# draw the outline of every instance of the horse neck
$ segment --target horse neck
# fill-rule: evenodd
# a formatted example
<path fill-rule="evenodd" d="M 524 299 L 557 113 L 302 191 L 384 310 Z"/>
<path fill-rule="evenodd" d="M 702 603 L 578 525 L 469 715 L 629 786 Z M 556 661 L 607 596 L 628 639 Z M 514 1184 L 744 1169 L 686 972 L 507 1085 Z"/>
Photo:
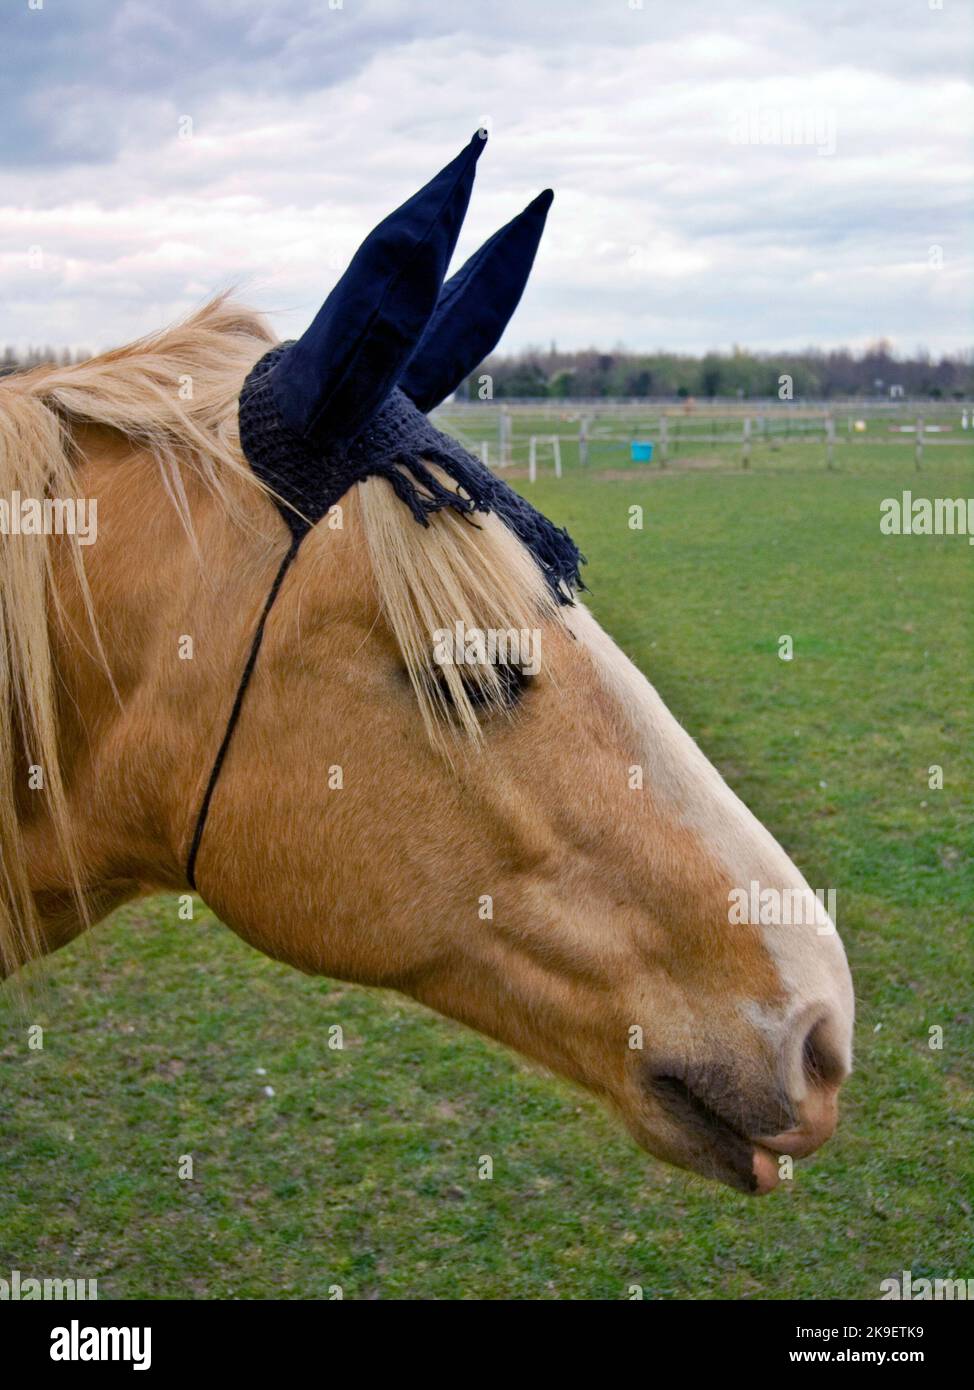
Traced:
<path fill-rule="evenodd" d="M 74 847 L 93 921 L 119 903 L 147 890 L 185 889 L 186 850 L 200 796 L 236 684 L 251 606 L 258 605 L 274 566 L 273 547 L 229 524 L 223 505 L 186 469 L 183 478 L 198 544 L 196 553 L 153 461 L 107 431 L 88 430 L 78 437 L 85 461 L 78 473 L 78 493 L 98 500 L 98 540 L 85 551 L 85 565 L 104 662 L 97 649 L 81 593 L 68 565 L 55 555 L 51 631 L 60 683 L 58 735 Z M 69 863 L 42 808 L 24 826 L 29 871 L 48 946 L 60 945 L 84 927 L 84 921 L 71 901 Z M 268 530 L 274 531 L 271 504 L 257 501 L 268 509 Z"/>

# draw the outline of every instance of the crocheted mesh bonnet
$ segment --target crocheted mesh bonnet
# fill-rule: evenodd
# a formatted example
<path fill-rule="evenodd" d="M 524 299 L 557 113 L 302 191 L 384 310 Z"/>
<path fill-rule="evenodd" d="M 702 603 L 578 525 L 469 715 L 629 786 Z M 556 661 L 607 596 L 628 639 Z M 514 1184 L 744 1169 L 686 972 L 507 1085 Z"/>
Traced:
<path fill-rule="evenodd" d="M 493 351 L 523 293 L 554 195 L 547 189 L 484 243 L 450 280 L 444 279 L 465 215 L 487 133 L 479 129 L 459 155 L 369 234 L 301 339 L 272 348 L 252 369 L 242 389 L 239 406 L 240 437 L 248 462 L 273 491 L 296 546 L 353 484 L 369 476 L 383 476 L 420 525 L 445 506 L 467 515 L 494 511 L 530 550 L 558 600 L 567 603 L 580 583 L 581 556 L 566 532 L 553 525 L 456 441 L 435 428 L 426 417 Z"/>
<path fill-rule="evenodd" d="M 399 387 L 395 388 L 370 422 L 351 441 L 331 443 L 324 455 L 285 422 L 278 407 L 272 385 L 273 373 L 285 362 L 290 344 L 282 344 L 263 356 L 248 375 L 239 400 L 240 441 L 252 468 L 285 504 L 278 506 L 296 542 L 321 520 L 353 484 L 371 475 L 385 478 L 419 524 L 428 525 L 429 515 L 447 506 L 463 514 L 495 512 L 530 551 L 559 603 L 570 603 L 573 591 L 583 587 L 579 570 L 583 557 L 567 532 L 553 524 L 454 439 L 438 430 Z M 457 486 L 450 488 L 431 473 L 429 465 L 437 466 Z"/>

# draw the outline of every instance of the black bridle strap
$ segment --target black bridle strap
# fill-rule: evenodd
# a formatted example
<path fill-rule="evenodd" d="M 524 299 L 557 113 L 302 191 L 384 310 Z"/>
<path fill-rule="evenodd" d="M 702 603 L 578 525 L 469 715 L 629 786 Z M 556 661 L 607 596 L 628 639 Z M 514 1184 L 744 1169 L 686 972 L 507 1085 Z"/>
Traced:
<path fill-rule="evenodd" d="M 197 818 L 187 862 L 186 876 L 192 889 L 197 890 L 195 872 L 197 859 L 213 795 L 240 716 L 246 693 L 260 652 L 267 620 L 279 593 L 285 577 L 299 549 L 300 537 L 294 536 L 274 580 L 258 623 L 222 741 L 213 765 Z"/>

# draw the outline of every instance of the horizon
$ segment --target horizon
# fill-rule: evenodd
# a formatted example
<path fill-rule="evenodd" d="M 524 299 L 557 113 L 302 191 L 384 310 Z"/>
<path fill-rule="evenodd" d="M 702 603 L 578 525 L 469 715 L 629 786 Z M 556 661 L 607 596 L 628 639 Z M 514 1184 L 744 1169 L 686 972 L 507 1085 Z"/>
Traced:
<path fill-rule="evenodd" d="M 770 363 L 805 357 L 845 356 L 860 363 L 870 356 L 883 356 L 898 365 L 918 365 L 928 361 L 933 365 L 949 362 L 969 366 L 974 365 L 974 344 L 943 353 L 932 352 L 921 345 L 911 352 L 898 350 L 887 340 L 880 339 L 857 349 L 843 344 L 825 348 L 811 343 L 799 348 L 757 349 L 739 343 L 727 348 L 709 348 L 698 351 L 677 349 L 665 346 L 638 348 L 618 343 L 608 346 L 591 343 L 569 349 L 553 341 L 546 345 L 529 343 L 509 350 L 495 349 L 484 361 L 510 362 L 531 357 L 567 357 L 594 354 L 600 356 L 643 358 L 669 357 L 699 362 L 709 357 L 729 358 L 741 357 Z M 0 341 L 0 373 L 13 352 L 18 368 L 54 360 L 40 355 L 47 352 L 78 354 L 81 361 L 127 345 L 121 341 L 92 351 L 90 345 L 52 342 L 34 342 L 22 346 Z"/>

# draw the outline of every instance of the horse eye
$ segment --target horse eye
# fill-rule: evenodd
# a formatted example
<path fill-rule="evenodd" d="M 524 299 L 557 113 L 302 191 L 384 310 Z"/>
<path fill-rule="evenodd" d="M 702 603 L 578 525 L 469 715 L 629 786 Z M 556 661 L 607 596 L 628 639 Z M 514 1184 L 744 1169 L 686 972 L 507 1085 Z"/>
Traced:
<path fill-rule="evenodd" d="M 461 668 L 461 677 L 472 707 L 485 710 L 492 706 L 514 709 L 535 679 L 534 674 L 514 665 L 499 662 L 495 667 L 499 678 L 500 702 L 494 700 L 491 692 L 478 682 L 466 679 Z M 429 683 L 437 686 L 446 705 L 452 708 L 454 703 L 450 687 L 444 676 L 442 668 L 431 666 L 429 670 Z M 408 680 L 405 670 L 402 675 Z"/>
<path fill-rule="evenodd" d="M 500 681 L 501 704 L 509 709 L 517 705 L 534 679 L 533 674 L 526 672 L 523 668 L 505 663 L 494 666 Z M 472 704 L 479 709 L 491 703 L 490 697 L 484 687 L 475 682 L 465 683 L 465 687 Z"/>

